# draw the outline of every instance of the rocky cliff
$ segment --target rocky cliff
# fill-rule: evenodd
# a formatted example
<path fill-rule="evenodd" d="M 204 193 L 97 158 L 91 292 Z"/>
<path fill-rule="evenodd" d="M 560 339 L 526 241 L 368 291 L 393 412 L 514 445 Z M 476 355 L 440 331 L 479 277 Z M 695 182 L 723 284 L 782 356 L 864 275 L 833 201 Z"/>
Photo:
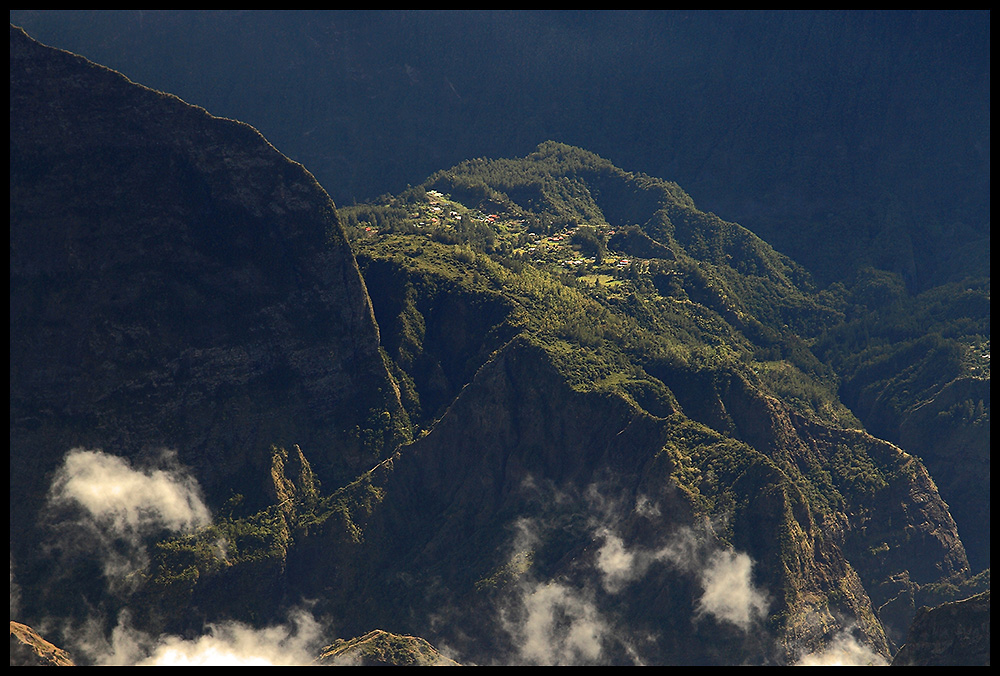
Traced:
<path fill-rule="evenodd" d="M 289 567 L 306 596 L 324 595 L 322 604 L 356 633 L 359 626 L 389 622 L 455 648 L 472 661 L 629 661 L 787 663 L 832 644 L 847 631 L 884 658 L 904 636 L 913 608 L 879 614 L 883 605 L 918 586 L 965 575 L 968 565 L 952 519 L 923 466 L 896 447 L 859 431 L 841 430 L 808 421 L 739 380 L 712 392 L 737 438 L 693 421 L 680 409 L 655 416 L 616 393 L 585 392 L 572 388 L 544 348 L 519 336 L 493 353 L 430 432 L 345 490 L 345 503 L 355 505 L 348 520 L 333 519 L 290 554 Z M 724 558 L 752 563 L 728 613 L 707 611 L 705 571 Z M 530 646 L 524 632 L 536 613 L 568 613 L 544 632 L 547 650 Z M 569 639 L 575 621 L 595 632 L 589 653 Z M 629 637 L 656 635 L 658 640 L 635 646 Z"/>
<path fill-rule="evenodd" d="M 10 666 L 75 666 L 71 656 L 63 650 L 51 644 L 43 638 L 32 628 L 11 620 L 10 625 Z"/>
<path fill-rule="evenodd" d="M 943 604 L 934 608 L 923 607 L 915 618 L 907 640 L 893 659 L 892 666 L 990 666 L 990 592 L 988 591 L 964 600 Z"/>
<path fill-rule="evenodd" d="M 265 504 L 271 444 L 291 439 L 308 446 L 319 477 L 335 482 L 369 467 L 408 431 L 396 388 L 378 351 L 379 335 L 367 293 L 330 198 L 303 167 L 285 158 L 250 126 L 213 116 L 174 97 L 136 85 L 119 74 L 74 55 L 42 46 L 12 26 L 10 32 L 10 501 L 12 565 L 27 578 L 37 573 L 37 543 L 47 525 L 41 515 L 50 481 L 65 454 L 75 448 L 99 449 L 142 465 L 169 449 L 192 473 L 212 504 L 239 492 L 252 504 Z"/>

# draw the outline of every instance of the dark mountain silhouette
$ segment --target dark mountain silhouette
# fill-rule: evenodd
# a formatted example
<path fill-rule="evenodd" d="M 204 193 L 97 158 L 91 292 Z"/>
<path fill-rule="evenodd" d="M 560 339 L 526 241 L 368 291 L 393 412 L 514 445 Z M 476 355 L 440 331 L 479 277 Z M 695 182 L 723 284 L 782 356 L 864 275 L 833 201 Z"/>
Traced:
<path fill-rule="evenodd" d="M 827 283 L 868 265 L 900 273 L 913 290 L 988 272 L 990 205 L 989 11 L 522 11 L 11 11 L 11 20 L 45 42 L 80 53 L 142 82 L 258 128 L 285 153 L 309 167 L 340 205 L 362 202 L 422 182 L 428 174 L 471 157 L 521 157 L 549 138 L 589 149 L 624 167 L 679 181 L 701 207 L 744 224 Z"/>
<path fill-rule="evenodd" d="M 38 44 L 11 28 L 10 414 L 11 542 L 13 560 L 29 567 L 38 555 L 37 519 L 54 472 L 70 448 L 99 449 L 129 458 L 154 457 L 167 448 L 194 473 L 211 500 L 230 496 L 235 484 L 251 504 L 262 504 L 272 444 L 288 438 L 325 452 L 313 458 L 320 476 L 336 481 L 377 463 L 383 435 L 395 434 L 382 416 L 406 418 L 378 349 L 378 333 L 365 287 L 328 197 L 308 172 L 279 153 L 248 125 L 212 116 L 175 98 L 133 84 L 115 72 Z"/>

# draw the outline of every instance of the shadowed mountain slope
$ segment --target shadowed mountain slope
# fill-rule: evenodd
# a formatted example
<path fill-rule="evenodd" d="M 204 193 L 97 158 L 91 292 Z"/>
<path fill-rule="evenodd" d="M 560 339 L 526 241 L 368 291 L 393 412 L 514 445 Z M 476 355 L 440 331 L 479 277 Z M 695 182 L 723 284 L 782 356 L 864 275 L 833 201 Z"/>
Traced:
<path fill-rule="evenodd" d="M 118 74 L 71 54 L 44 47 L 11 26 L 10 95 L 10 486 L 11 549 L 14 562 L 27 565 L 37 556 L 38 519 L 54 471 L 70 448 L 98 449 L 139 462 L 171 449 L 216 504 L 236 491 L 258 506 L 266 501 L 262 478 L 271 466 L 270 445 L 287 438 L 309 444 L 319 476 L 333 482 L 372 466 L 382 451 L 409 430 L 396 391 L 378 349 L 379 337 L 367 293 L 330 199 L 305 169 L 281 155 L 247 124 L 217 118 L 174 97 L 133 84 Z"/>

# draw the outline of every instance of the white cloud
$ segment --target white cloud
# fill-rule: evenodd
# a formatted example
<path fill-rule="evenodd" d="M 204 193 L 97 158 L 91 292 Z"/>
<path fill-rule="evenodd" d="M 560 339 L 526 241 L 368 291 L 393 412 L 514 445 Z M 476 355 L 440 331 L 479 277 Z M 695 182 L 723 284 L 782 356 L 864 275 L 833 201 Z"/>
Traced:
<path fill-rule="evenodd" d="M 567 666 L 599 662 L 608 627 L 598 611 L 592 598 L 584 591 L 554 581 L 524 587 L 519 607 L 501 616 L 507 630 L 515 640 L 520 660 L 531 664 Z"/>
<path fill-rule="evenodd" d="M 594 533 L 604 541 L 597 552 L 596 565 L 602 576 L 602 585 L 608 593 L 617 594 L 624 586 L 645 576 L 651 565 L 658 562 L 667 563 L 684 572 L 697 576 L 703 592 L 697 603 L 698 612 L 732 624 L 746 632 L 755 620 L 766 615 L 769 605 L 767 595 L 752 583 L 753 562 L 747 554 L 712 546 L 710 537 L 698 537 L 691 528 L 680 529 L 662 548 L 654 550 L 638 547 L 628 548 L 622 538 L 605 526 Z"/>
<path fill-rule="evenodd" d="M 201 496 L 200 486 L 178 463 L 172 453 L 164 452 L 155 467 L 133 467 L 128 460 L 101 451 L 76 448 L 68 452 L 54 477 L 47 497 L 50 522 L 57 541 L 54 546 L 64 553 L 81 553 L 100 558 L 105 574 L 113 592 L 127 585 L 126 578 L 131 572 L 143 568 L 147 561 L 144 538 L 164 531 L 181 532 L 207 525 L 211 522 L 211 515 Z"/>
<path fill-rule="evenodd" d="M 309 612 L 300 610 L 292 614 L 287 623 L 258 629 L 234 622 L 209 626 L 207 632 L 196 639 L 188 640 L 173 636 L 161 638 L 150 655 L 136 663 L 140 666 L 283 666 L 307 665 L 316 659 L 322 646 L 323 628 Z"/>
<path fill-rule="evenodd" d="M 501 626 L 511 638 L 516 654 L 509 660 L 513 663 L 544 665 L 581 665 L 599 663 L 609 628 L 599 612 L 591 592 L 560 581 L 538 581 L 528 573 L 517 582 L 499 615 Z M 525 552 L 532 551 L 545 538 L 547 527 L 534 519 L 522 518 L 515 521 L 511 558 L 512 565 L 521 561 Z"/>
<path fill-rule="evenodd" d="M 704 592 L 698 603 L 699 611 L 735 625 L 744 631 L 748 630 L 755 619 L 765 616 L 769 605 L 766 595 L 754 586 L 752 580 L 753 562 L 747 554 L 730 550 L 717 550 L 710 555 L 706 566 L 700 570 L 699 576 Z"/>
<path fill-rule="evenodd" d="M 512 638 L 520 660 L 526 663 L 559 665 L 600 663 L 609 653 L 622 651 L 637 663 L 643 663 L 633 648 L 634 639 L 618 625 L 620 621 L 607 604 L 628 585 L 645 578 L 655 564 L 663 565 L 697 580 L 703 590 L 696 601 L 697 617 L 710 617 L 748 632 L 757 620 L 766 616 L 769 606 L 768 596 L 753 583 L 753 562 L 749 555 L 721 546 L 708 524 L 701 528 L 681 527 L 659 547 L 630 546 L 614 524 L 621 518 L 620 503 L 610 500 L 594 485 L 584 493 L 586 507 L 591 513 L 589 526 L 598 545 L 593 558 L 584 557 L 577 560 L 567 577 L 556 580 L 540 581 L 533 579 L 529 571 L 520 579 L 511 601 L 501 612 L 502 626 Z M 550 525 L 541 520 L 522 519 L 517 522 L 513 546 L 515 554 L 532 550 L 559 526 L 555 518 Z M 656 521 L 663 520 L 658 504 L 640 495 L 631 511 L 635 516 Z M 599 576 L 596 589 L 591 587 L 588 578 L 588 567 Z"/>
<path fill-rule="evenodd" d="M 202 501 L 197 482 L 179 467 L 169 467 L 172 458 L 164 458 L 166 468 L 133 469 L 127 460 L 98 450 L 77 449 L 68 452 L 54 479 L 49 495 L 53 505 L 74 503 L 83 509 L 91 518 L 117 533 L 143 533 L 162 528 L 174 531 L 182 531 L 208 524 L 211 518 L 209 511 Z"/>
<path fill-rule="evenodd" d="M 309 611 L 300 608 L 290 613 L 286 622 L 262 628 L 256 628 L 237 622 L 209 624 L 202 635 L 191 639 L 172 635 L 152 636 L 133 627 L 128 611 L 123 611 L 110 635 L 103 635 L 103 622 L 96 618 L 69 633 L 78 641 L 74 650 L 85 657 L 87 662 L 100 666 L 286 666 L 309 665 L 318 657 L 325 637 L 325 628 Z"/>
<path fill-rule="evenodd" d="M 607 529 L 602 529 L 598 534 L 604 541 L 597 554 L 597 566 L 601 574 L 604 588 L 611 593 L 616 593 L 626 584 L 638 578 L 643 574 L 645 567 L 639 564 L 636 553 L 627 549 L 622 539 Z"/>
<path fill-rule="evenodd" d="M 870 646 L 860 642 L 846 630 L 837 635 L 822 651 L 803 656 L 796 662 L 796 666 L 886 666 L 887 662 L 885 658 L 872 650 Z"/>

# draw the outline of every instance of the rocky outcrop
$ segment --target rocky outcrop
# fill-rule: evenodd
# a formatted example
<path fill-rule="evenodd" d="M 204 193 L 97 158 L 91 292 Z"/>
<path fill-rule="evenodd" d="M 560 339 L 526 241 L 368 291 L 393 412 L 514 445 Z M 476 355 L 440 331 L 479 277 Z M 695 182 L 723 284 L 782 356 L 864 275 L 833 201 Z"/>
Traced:
<path fill-rule="evenodd" d="M 990 592 L 988 591 L 964 600 L 943 604 L 934 608 L 922 608 L 915 617 L 906 644 L 902 646 L 892 661 L 892 666 L 990 666 Z"/>
<path fill-rule="evenodd" d="M 67 652 L 55 646 L 40 636 L 35 630 L 28 626 L 14 621 L 10 621 L 10 666 L 76 666 Z"/>
<path fill-rule="evenodd" d="M 373 630 L 363 636 L 348 640 L 340 640 L 324 648 L 320 656 L 314 663 L 318 666 L 461 666 L 456 662 L 443 655 L 426 641 L 418 637 L 396 635 L 380 630 Z"/>

